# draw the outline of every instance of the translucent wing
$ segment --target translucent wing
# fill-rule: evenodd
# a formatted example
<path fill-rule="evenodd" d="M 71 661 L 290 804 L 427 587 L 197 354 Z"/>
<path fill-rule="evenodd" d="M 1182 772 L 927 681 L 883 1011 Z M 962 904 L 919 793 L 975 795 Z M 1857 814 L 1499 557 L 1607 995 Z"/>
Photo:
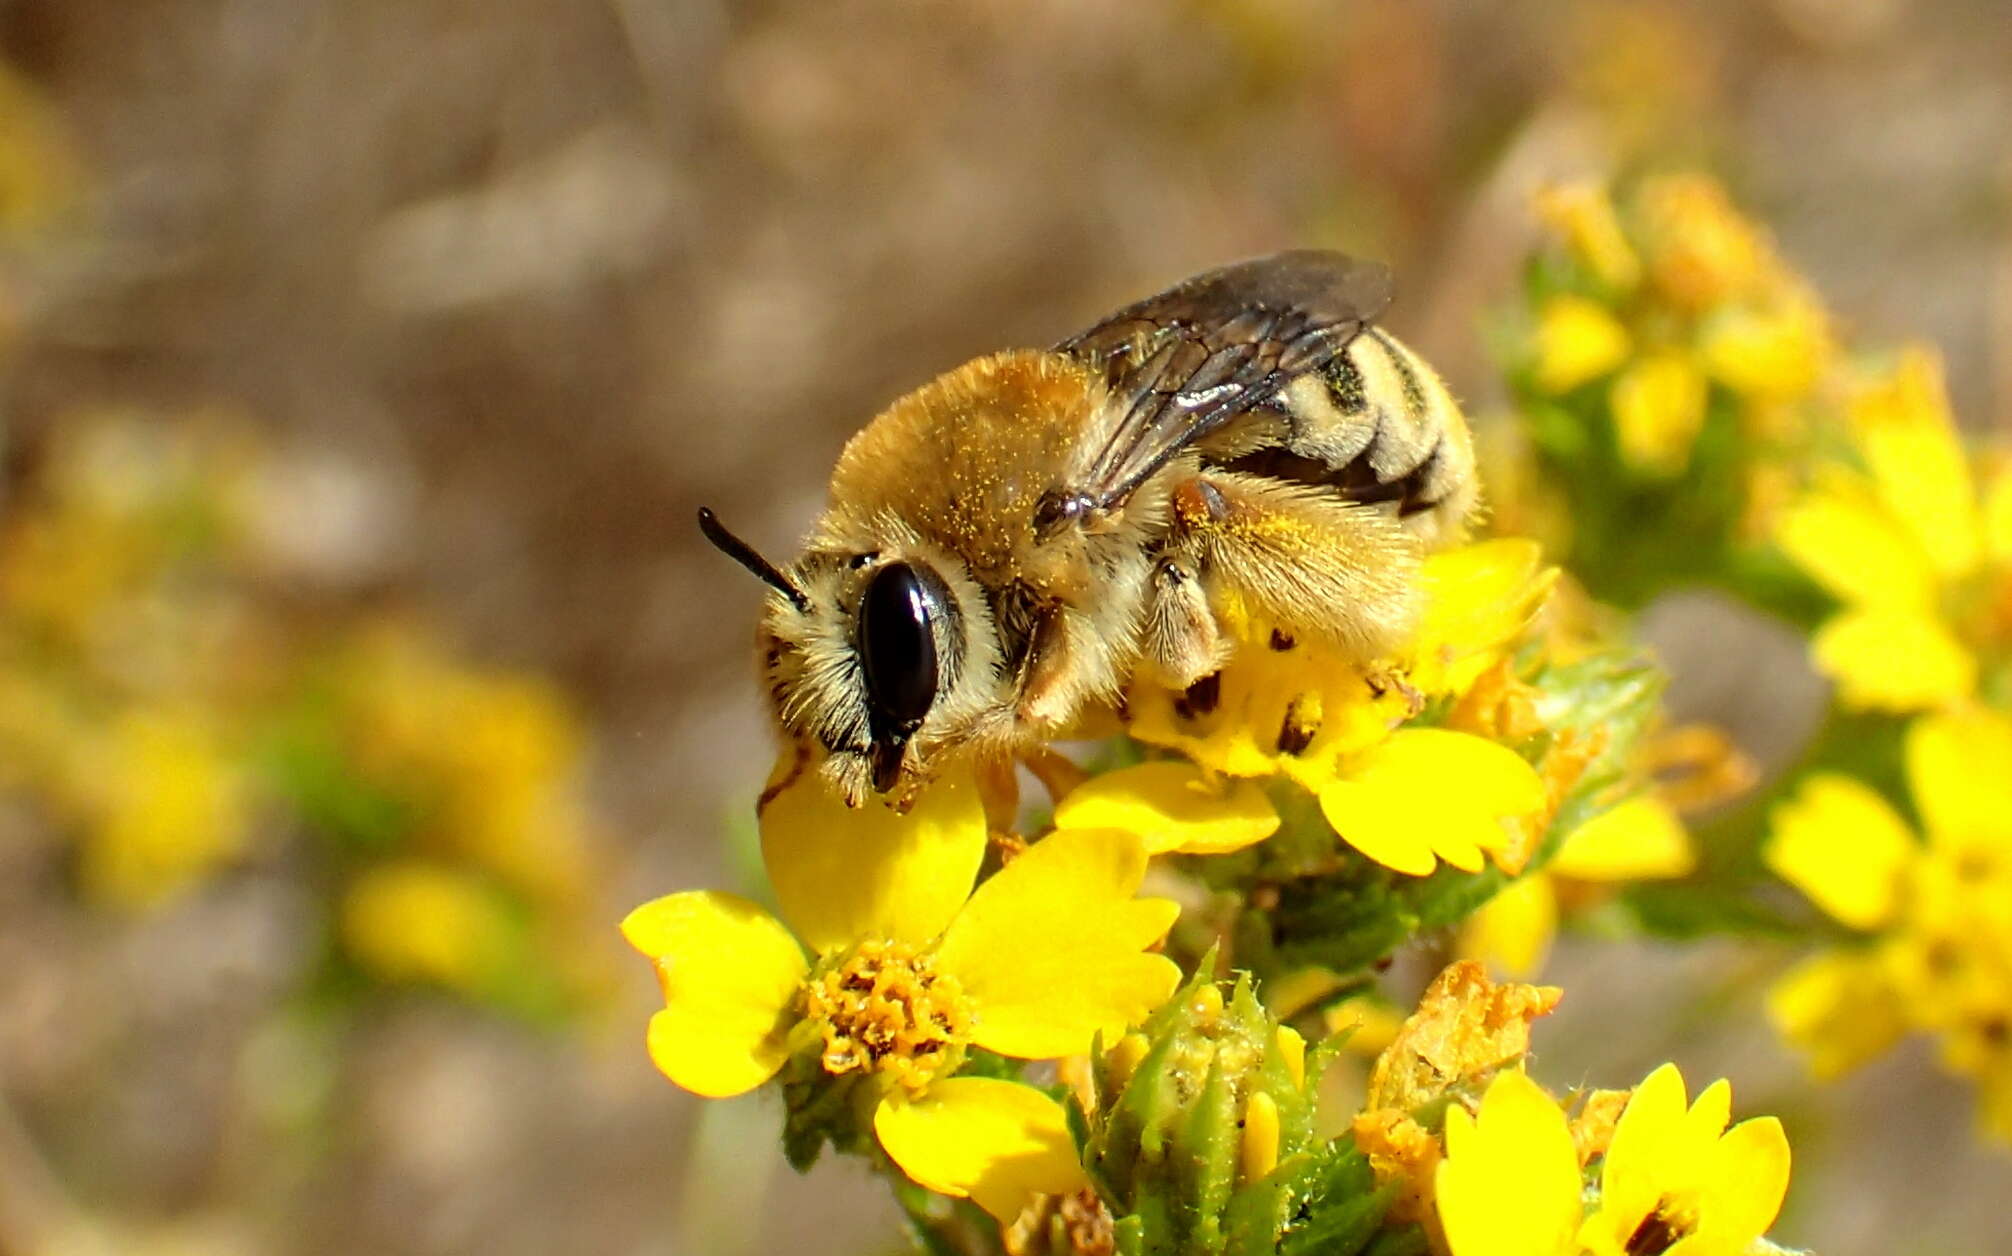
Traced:
<path fill-rule="evenodd" d="M 1121 310 L 1056 347 L 1103 371 L 1110 390 L 1108 432 L 1079 476 L 1051 493 L 1041 509 L 1043 529 L 1115 507 L 1171 457 L 1242 413 L 1266 403 L 1294 377 L 1328 363 L 1388 305 L 1392 288 L 1387 267 L 1333 252 L 1304 250 L 1284 252 L 1207 272 Z"/>

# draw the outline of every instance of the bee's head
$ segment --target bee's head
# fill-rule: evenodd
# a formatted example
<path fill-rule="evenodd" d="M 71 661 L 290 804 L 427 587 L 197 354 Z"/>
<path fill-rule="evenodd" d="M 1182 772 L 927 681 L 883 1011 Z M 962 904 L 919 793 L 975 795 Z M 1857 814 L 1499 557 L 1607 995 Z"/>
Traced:
<path fill-rule="evenodd" d="M 919 773 L 924 749 L 977 700 L 966 664 L 979 645 L 971 636 L 980 625 L 967 608 L 983 608 L 982 599 L 960 563 L 905 538 L 884 538 L 881 548 L 841 550 L 814 547 L 785 573 L 775 568 L 704 512 L 700 521 L 709 539 L 772 587 L 760 630 L 760 656 L 772 705 L 784 732 L 800 740 L 816 739 L 828 752 L 825 771 L 851 802 L 858 803 L 868 791 L 889 794 L 907 774 Z"/>

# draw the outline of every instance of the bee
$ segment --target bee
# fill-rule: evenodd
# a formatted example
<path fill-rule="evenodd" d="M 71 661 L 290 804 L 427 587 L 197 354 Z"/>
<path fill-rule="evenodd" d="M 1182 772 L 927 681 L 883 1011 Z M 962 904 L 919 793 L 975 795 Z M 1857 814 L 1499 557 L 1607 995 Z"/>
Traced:
<path fill-rule="evenodd" d="M 1122 309 L 1050 349 L 1005 350 L 966 363 L 894 402 L 848 441 L 831 478 L 829 503 L 794 562 L 779 568 L 701 509 L 706 538 L 769 586 L 757 648 L 774 716 L 785 740 L 824 753 L 822 771 L 854 807 L 874 792 L 905 799 L 946 764 L 970 754 L 1005 759 L 1062 735 L 1092 711 L 1112 709 L 1137 678 L 1200 694 L 1238 646 L 1232 625 L 1260 620 L 1290 640 L 1316 641 L 1368 664 L 1395 647 L 1416 619 L 1420 556 L 1461 536 L 1479 501 L 1471 436 L 1460 409 L 1433 369 L 1375 324 L 1392 297 L 1387 268 L 1329 251 L 1289 251 L 1207 272 Z"/>

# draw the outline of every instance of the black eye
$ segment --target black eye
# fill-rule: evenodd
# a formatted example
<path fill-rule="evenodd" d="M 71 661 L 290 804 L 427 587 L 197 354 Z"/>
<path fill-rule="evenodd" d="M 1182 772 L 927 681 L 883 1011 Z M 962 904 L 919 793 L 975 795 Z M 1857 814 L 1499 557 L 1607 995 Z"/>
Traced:
<path fill-rule="evenodd" d="M 934 700 L 938 684 L 938 658 L 932 624 L 941 610 L 933 588 L 907 563 L 893 562 L 879 569 L 870 579 L 860 609 L 858 635 L 869 698 L 877 720 L 896 732 L 907 733 L 919 726 Z"/>

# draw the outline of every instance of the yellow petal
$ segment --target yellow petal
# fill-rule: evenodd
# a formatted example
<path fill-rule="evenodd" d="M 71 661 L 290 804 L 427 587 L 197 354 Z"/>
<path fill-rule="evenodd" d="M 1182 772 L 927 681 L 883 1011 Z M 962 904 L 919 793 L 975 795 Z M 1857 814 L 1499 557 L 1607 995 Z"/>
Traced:
<path fill-rule="evenodd" d="M 1481 959 L 1508 977 L 1531 978 L 1541 969 L 1556 931 L 1558 912 L 1556 894 L 1549 877 L 1539 872 L 1510 883 L 1471 916 L 1462 928 L 1459 949 L 1461 956 Z"/>
<path fill-rule="evenodd" d="M 1318 797 L 1323 815 L 1341 840 L 1377 864 L 1412 876 L 1428 876 L 1437 864 L 1432 845 L 1422 836 L 1411 800 L 1406 794 L 1354 781 L 1334 781 L 1323 787 Z"/>
<path fill-rule="evenodd" d="M 1808 779 L 1796 796 L 1773 809 L 1773 830 L 1763 850 L 1763 859 L 1774 873 L 1794 885 L 1834 919 L 1857 929 L 1874 929 L 1892 918 L 1899 905 L 1903 871 L 1920 847 L 1899 816 L 1875 791 L 1850 777 L 1820 773 Z"/>
<path fill-rule="evenodd" d="M 1030 1086 L 1001 1079 L 955 1078 L 932 1084 L 921 1096 L 910 1101 L 898 1093 L 882 1101 L 874 1115 L 875 1132 L 889 1157 L 918 1184 L 941 1195 L 970 1198 L 1003 1224 L 1009 1223 L 1039 1194 L 1066 1195 L 1088 1187 L 1060 1104 Z"/>
<path fill-rule="evenodd" d="M 1872 607 L 1930 607 L 1935 600 L 1937 581 L 1928 557 L 1910 534 L 1874 501 L 1847 484 L 1834 484 L 1815 490 L 1782 513 L 1775 539 L 1787 556 L 1841 602 Z"/>
<path fill-rule="evenodd" d="M 924 944 L 942 931 L 969 894 L 987 845 L 988 833 L 982 804 L 969 771 L 948 774 L 931 783 L 904 816 L 874 797 L 857 808 L 848 808 L 815 771 L 805 771 L 768 801 L 760 816 L 764 860 L 784 918 L 810 947 L 819 952 L 874 937 Z"/>
<path fill-rule="evenodd" d="M 2012 722 L 1993 712 L 1979 710 L 1919 718 L 1909 729 L 1906 742 L 1906 758 L 1910 792 L 1934 844 L 1957 847 L 1976 841 L 2004 841 L 2012 832 Z"/>
<path fill-rule="evenodd" d="M 1825 311 L 1811 293 L 1793 285 L 1777 293 L 1764 304 L 1735 306 L 1720 310 L 1708 319 L 1701 335 L 1700 354 L 1712 377 L 1750 401 L 1763 404 L 1794 403 L 1808 394 L 1821 376 L 1832 347 Z"/>
<path fill-rule="evenodd" d="M 1859 444 L 1889 516 L 1909 531 L 1937 572 L 1948 578 L 1967 573 L 1978 560 L 1982 539 L 1969 463 L 1949 409 L 1939 356 L 1931 349 L 1913 345 L 1902 356 L 1891 375 L 1860 393 L 1851 409 Z"/>
<path fill-rule="evenodd" d="M 1692 448 L 1706 418 L 1708 386 L 1704 375 L 1690 359 L 1677 353 L 1659 352 L 1639 359 L 1615 379 L 1608 395 L 1622 457 L 1633 466 L 1657 475 L 1677 475 L 1689 464 Z"/>
<path fill-rule="evenodd" d="M 1976 661 L 1968 649 L 1935 616 L 1897 608 L 1844 612 L 1823 625 L 1812 638 L 1811 649 L 1817 669 L 1837 682 L 1840 701 L 1851 708 L 1901 712 L 1934 709 L 1969 697 L 1976 687 Z"/>
<path fill-rule="evenodd" d="M 1351 766 L 1351 778 L 1413 789 L 1429 807 L 1437 796 L 1457 794 L 1461 802 L 1493 817 L 1523 816 L 1546 806 L 1546 789 L 1534 768 L 1514 751 L 1478 736 L 1446 729 L 1401 729 L 1359 757 Z"/>
<path fill-rule="evenodd" d="M 1567 835 L 1546 870 L 1558 875 L 1588 881 L 1624 881 L 1684 877 L 1696 866 L 1688 835 L 1672 809 L 1651 794 L 1643 794 L 1627 800 L 1584 823 Z"/>
<path fill-rule="evenodd" d="M 1605 306 L 1580 296 L 1561 295 L 1550 298 L 1541 309 L 1535 339 L 1535 381 L 1541 391 L 1555 396 L 1614 371 L 1626 358 L 1630 347 L 1628 332 Z"/>
<path fill-rule="evenodd" d="M 768 1080 L 783 1064 L 790 1007 L 808 967 L 799 945 L 778 921 L 744 898 L 724 893 L 688 892 L 657 899 L 632 911 L 621 926 L 625 939 L 654 963 L 667 1006 L 651 1019 L 648 1038 L 649 1055 L 660 1070 L 680 1086 L 709 1098 L 740 1094 Z"/>
<path fill-rule="evenodd" d="M 1613 204 L 1605 188 L 1587 181 L 1548 186 L 1538 192 L 1537 208 L 1548 229 L 1562 238 L 1573 257 L 1610 291 L 1625 292 L 1640 282 L 1641 266 L 1622 229 Z"/>
<path fill-rule="evenodd" d="M 1524 538 L 1500 538 L 1434 554 L 1421 565 L 1422 610 L 1407 681 L 1425 693 L 1462 693 L 1491 665 L 1530 622 L 1557 580 L 1557 569 L 1543 567 L 1541 546 Z"/>
<path fill-rule="evenodd" d="M 1908 1031 L 1907 1017 L 1879 956 L 1855 952 L 1819 954 L 1790 970 L 1767 993 L 1767 1014 L 1779 1033 L 1806 1053 L 1810 1070 L 1818 1080 L 1833 1080 L 1892 1047 Z"/>
<path fill-rule="evenodd" d="M 1704 1156 L 1726 1128 L 1730 1119 L 1731 1103 L 1730 1082 L 1721 1078 L 1708 1086 L 1689 1106 L 1682 1128 L 1683 1146 L 1697 1157 L 1696 1163 L 1701 1164 Z"/>
<path fill-rule="evenodd" d="M 1190 762 L 1170 761 L 1141 764 L 1096 776 L 1069 793 L 1056 808 L 1055 823 L 1059 829 L 1112 828 L 1138 834 L 1149 854 L 1177 851 L 1200 854 L 1224 853 L 1244 848 L 1270 836 L 1280 826 L 1277 812 L 1260 788 L 1250 781 L 1215 777 Z"/>
<path fill-rule="evenodd" d="M 1447 1156 L 1435 1170 L 1436 1205 L 1452 1256 L 1567 1256 L 1581 1214 L 1578 1160 L 1564 1116 L 1556 1103 L 1520 1071 L 1504 1071 L 1491 1082 L 1475 1119 L 1457 1104 L 1448 1110 L 1446 1122 Z"/>
<path fill-rule="evenodd" d="M 1340 838 L 1378 863 L 1415 876 L 1431 872 L 1435 855 L 1465 870 L 1479 871 L 1482 851 L 1500 849 L 1509 839 L 1503 820 L 1537 811 L 1546 804 L 1546 789 L 1534 769 L 1512 750 L 1477 736 L 1444 729 L 1401 729 L 1351 761 L 1344 778 L 1323 787 L 1318 796 L 1323 813 Z"/>
<path fill-rule="evenodd" d="M 1650 278 L 1668 300 L 1687 311 L 1696 312 L 1749 295 L 1774 281 L 1781 267 L 1764 235 L 1736 209 L 1724 188 L 1714 180 L 1688 171 L 1646 178 L 1638 188 L 1632 204 L 1632 216 Z"/>
<path fill-rule="evenodd" d="M 1033 845 L 977 889 L 944 936 L 936 957 L 940 970 L 957 978 L 975 1010 L 972 1040 L 986 1049 L 1021 1058 L 1052 1058 L 1085 1052 L 1099 1030 L 1110 1039 L 1165 1000 L 1179 984 L 1179 967 L 1163 956 L 1141 952 L 1169 929 L 1179 908 L 1168 900 L 1133 898 L 1143 877 L 1147 858 L 1138 836 L 1116 830 L 1060 830 Z"/>
<path fill-rule="evenodd" d="M 1666 1064 L 1653 1071 L 1635 1090 L 1617 1124 L 1602 1167 L 1601 1205 L 1596 1228 L 1624 1244 L 1655 1207 L 1664 1190 L 1672 1156 L 1680 1146 L 1687 1105 L 1683 1079 L 1674 1065 Z"/>
<path fill-rule="evenodd" d="M 1780 1121 L 1772 1116 L 1743 1121 L 1718 1139 L 1711 1156 L 1700 1205 L 1700 1231 L 1723 1242 L 1726 1251 L 1743 1252 L 1773 1224 L 1785 1196 L 1790 1174 L 1790 1149 Z"/>

